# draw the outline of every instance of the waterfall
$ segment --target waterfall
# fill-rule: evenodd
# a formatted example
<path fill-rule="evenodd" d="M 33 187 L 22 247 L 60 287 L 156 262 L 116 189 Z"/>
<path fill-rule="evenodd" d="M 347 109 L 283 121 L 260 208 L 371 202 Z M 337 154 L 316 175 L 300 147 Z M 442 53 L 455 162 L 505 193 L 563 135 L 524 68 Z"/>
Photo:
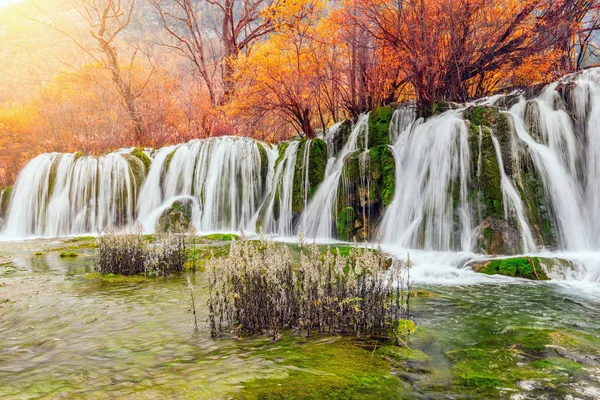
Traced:
<path fill-rule="evenodd" d="M 505 172 L 501 149 L 497 138 L 491 133 L 493 143 L 498 161 L 501 178 L 501 185 L 504 207 L 504 214 L 505 220 L 509 220 L 512 216 L 516 216 L 520 228 L 522 244 L 522 251 L 528 253 L 535 252 L 537 248 L 534 238 L 526 218 L 523 204 L 517 190 Z"/>
<path fill-rule="evenodd" d="M 413 124 L 416 119 L 417 111 L 416 104 L 409 104 L 409 105 L 402 107 L 395 111 L 390 122 L 389 130 L 390 142 L 392 144 L 397 142 L 400 135 L 408 128 Z"/>
<path fill-rule="evenodd" d="M 550 199 L 557 216 L 557 222 L 559 227 L 560 241 L 567 250 L 588 250 L 590 246 L 587 230 L 588 224 L 584 221 L 581 206 L 584 203 L 580 185 L 576 178 L 571 160 L 576 156 L 566 149 L 556 145 L 561 142 L 566 143 L 572 142 L 572 137 L 561 139 L 562 136 L 573 136 L 573 131 L 553 128 L 549 130 L 544 128 L 544 134 L 549 144 L 538 143 L 527 131 L 524 120 L 526 101 L 522 98 L 520 102 L 511 108 L 509 114 L 513 117 L 515 129 L 519 138 L 527 145 L 536 167 L 541 176 L 546 193 Z M 552 115 L 556 112 L 543 106 L 540 110 L 540 119 L 547 115 Z"/>
<path fill-rule="evenodd" d="M 325 179 L 318 189 L 302 215 L 300 223 L 300 229 L 307 238 L 331 239 L 335 237 L 333 226 L 337 203 L 338 188 L 340 181 L 345 157 L 349 154 L 361 148 L 366 150 L 368 141 L 368 113 L 360 116 L 349 137 L 346 143 L 331 165 L 328 164 Z M 363 145 L 359 147 L 359 140 L 363 138 Z"/>
<path fill-rule="evenodd" d="M 6 224 L 6 234 L 15 237 L 40 236 L 59 236 L 95 232 L 108 228 L 133 224 L 135 215 L 134 209 L 137 186 L 132 168 L 132 162 L 139 168 L 144 168 L 140 161 L 131 156 L 128 160 L 124 154 L 114 153 L 99 157 L 52 153 L 40 155 L 27 164 L 16 181 Z"/>
<path fill-rule="evenodd" d="M 379 229 L 379 234 L 383 243 L 410 248 L 419 248 L 444 251 L 459 250 L 469 251 L 471 247 L 470 242 L 472 222 L 468 208 L 467 191 L 470 170 L 469 159 L 468 129 L 459 111 L 450 111 L 424 122 L 420 120 L 400 134 L 394 146 L 394 153 L 396 161 L 396 182 L 394 199 L 384 217 Z M 453 205 L 455 198 L 459 204 L 458 224 L 455 223 Z M 458 227 L 459 235 L 454 231 Z"/>
<path fill-rule="evenodd" d="M 275 170 L 273 190 L 269 193 L 267 206 L 262 224 L 262 228 L 265 233 L 276 233 L 283 236 L 293 236 L 292 221 L 293 214 L 292 209 L 293 185 L 299 141 L 292 141 L 286 149 L 282 159 L 278 164 Z M 278 215 L 274 212 L 277 206 Z"/>
<path fill-rule="evenodd" d="M 191 222 L 200 232 L 229 231 L 238 231 L 247 227 L 258 210 L 264 193 L 263 172 L 263 165 L 267 160 L 262 159 L 258 144 L 253 139 L 238 137 L 220 137 L 194 141 L 172 148 L 160 150 L 156 155 L 145 183 L 137 206 L 141 216 L 147 217 L 143 221 L 145 227 L 153 231 L 152 223 L 157 220 L 156 213 L 150 215 L 148 210 L 156 209 L 157 204 L 166 209 L 168 205 L 185 196 L 195 199 L 193 218 Z"/>
<path fill-rule="evenodd" d="M 586 131 L 586 166 L 583 170 L 587 173 L 584 184 L 585 190 L 585 208 L 589 214 L 587 221 L 591 222 L 589 229 L 590 241 L 595 244 L 595 250 L 600 248 L 600 204 L 600 87 L 598 83 L 600 80 L 600 71 L 590 70 L 580 79 L 573 93 L 574 101 L 579 125 Z"/>
<path fill-rule="evenodd" d="M 495 96 L 425 119 L 417 119 L 416 104 L 403 105 L 391 115 L 377 112 L 372 126 L 377 129 L 370 133 L 373 149 L 369 149 L 369 114 L 361 115 L 353 128 L 349 121 L 335 123 L 323 135 L 327 152 L 327 164 L 314 163 L 312 151 L 326 152 L 323 143 L 304 139 L 270 145 L 245 137 L 216 137 L 146 151 L 151 163 L 130 148 L 97 157 L 78 154 L 43 153 L 29 162 L 19 175 L 12 192 L 0 190 L 0 216 L 3 220 L 3 237 L 58 236 L 97 232 L 112 227 L 129 227 L 141 222 L 146 232 L 154 232 L 157 222 L 180 202 L 191 208 L 191 222 L 200 232 L 262 231 L 279 236 L 292 236 L 301 230 L 308 239 L 338 239 L 337 228 L 349 221 L 352 236 L 362 228 L 367 238 L 393 248 L 418 249 L 423 254 L 431 252 L 462 253 L 447 259 L 463 260 L 475 247 L 483 253 L 498 254 L 521 252 L 558 251 L 579 263 L 576 272 L 562 275 L 595 280 L 600 263 L 594 264 L 594 252 L 600 251 L 600 75 L 600 68 L 572 75 L 546 87 L 536 96 L 519 95 Z M 509 243 L 490 250 L 492 238 Z M 324 169 L 324 179 L 320 184 L 311 182 L 313 174 L 321 177 Z M 395 162 L 395 173 L 387 147 L 388 143 Z M 387 134 L 381 129 L 389 122 Z M 353 220 L 342 213 L 349 210 Z M 383 202 L 384 176 L 386 195 Z"/>

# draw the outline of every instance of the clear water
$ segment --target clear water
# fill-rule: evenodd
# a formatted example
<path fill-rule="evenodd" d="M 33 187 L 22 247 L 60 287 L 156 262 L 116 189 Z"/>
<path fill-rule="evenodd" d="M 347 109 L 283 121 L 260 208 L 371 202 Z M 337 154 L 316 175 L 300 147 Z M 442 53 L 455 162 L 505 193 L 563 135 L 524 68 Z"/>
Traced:
<path fill-rule="evenodd" d="M 209 334 L 203 273 L 193 274 L 200 331 L 195 332 L 190 307 L 190 298 L 185 277 L 165 279 L 135 278 L 100 278 L 91 276 L 94 250 L 78 250 L 80 256 L 74 259 L 59 258 L 59 251 L 44 251 L 73 245 L 63 240 L 37 240 L 17 243 L 0 243 L 0 398 L 237 398 L 248 383 L 261 378 L 282 379 L 298 368 L 282 360 L 265 358 L 260 346 L 270 343 L 268 338 L 225 339 L 212 340 Z M 474 347 L 515 327 L 568 330 L 600 338 L 600 297 L 595 290 L 587 291 L 577 282 L 532 283 L 508 278 L 488 277 L 452 268 L 461 275 L 462 284 L 443 282 L 444 262 L 457 263 L 441 255 L 427 259 L 431 252 L 410 254 L 415 264 L 412 274 L 416 287 L 432 291 L 436 297 L 414 300 L 412 310 L 416 323 L 425 330 L 410 345 L 431 356 L 434 372 L 417 374 L 403 383 L 410 394 L 429 398 L 466 397 L 454 386 L 450 386 L 453 363 L 448 352 Z M 599 391 L 600 357 L 598 366 L 585 371 L 579 377 L 561 383 L 554 391 L 526 388 L 499 393 L 506 398 L 515 395 L 525 396 L 512 398 L 538 398 L 541 394 L 568 393 L 578 398 L 591 398 Z M 329 372 L 326 366 L 310 373 L 326 376 Z M 466 398 L 490 398 L 474 391 Z M 40 257 L 33 254 L 38 251 L 45 252 Z"/>

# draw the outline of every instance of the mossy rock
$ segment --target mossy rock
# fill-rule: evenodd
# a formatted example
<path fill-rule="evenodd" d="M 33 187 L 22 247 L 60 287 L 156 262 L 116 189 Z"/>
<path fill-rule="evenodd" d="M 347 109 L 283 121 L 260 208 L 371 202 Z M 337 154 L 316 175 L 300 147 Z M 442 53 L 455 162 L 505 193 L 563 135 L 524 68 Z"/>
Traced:
<path fill-rule="evenodd" d="M 10 205 L 10 203 L 12 195 L 12 186 L 4 189 L 3 188 L 4 192 L 2 196 L 2 200 L 0 203 L 0 217 L 4 217 L 7 216 Z"/>
<path fill-rule="evenodd" d="M 370 162 L 370 167 L 369 169 L 371 181 L 371 191 L 370 196 L 371 202 L 381 202 L 385 208 L 392 202 L 395 191 L 395 179 L 396 167 L 393 153 L 389 146 L 383 145 L 369 150 Z"/>
<path fill-rule="evenodd" d="M 199 238 L 200 240 L 213 241 L 220 242 L 225 241 L 229 242 L 235 240 L 240 240 L 240 236 L 235 234 L 220 234 L 216 233 L 218 234 L 213 234 L 201 236 Z"/>
<path fill-rule="evenodd" d="M 323 181 L 325 177 L 325 171 L 328 159 L 327 146 L 325 142 L 321 139 L 313 139 L 310 146 L 308 175 L 309 177 L 309 191 L 312 198 L 319 186 Z"/>
<path fill-rule="evenodd" d="M 283 142 L 278 145 L 278 158 L 277 158 L 275 163 L 275 167 L 277 167 L 281 161 L 283 161 L 287 149 L 290 143 L 291 142 Z"/>
<path fill-rule="evenodd" d="M 84 153 L 80 151 L 79 152 L 75 152 L 74 155 L 74 161 L 76 161 L 81 158 L 84 157 Z"/>
<path fill-rule="evenodd" d="M 543 264 L 539 257 L 517 257 L 515 258 L 497 259 L 474 265 L 473 267 L 476 272 L 478 272 L 490 275 L 500 275 L 512 277 L 517 277 L 532 280 L 550 280 L 543 267 Z"/>
<path fill-rule="evenodd" d="M 145 164 L 137 157 L 130 154 L 125 154 L 121 156 L 128 162 L 130 169 L 131 177 L 135 186 L 133 192 L 137 193 L 137 189 L 141 188 L 146 176 L 147 172 Z"/>
<path fill-rule="evenodd" d="M 491 128 L 471 123 L 471 131 L 469 137 L 469 142 L 473 174 L 471 191 L 474 205 L 478 208 L 474 214 L 482 216 L 482 220 L 488 217 L 492 217 L 498 219 L 504 218 L 504 208 L 501 184 L 501 174 L 497 157 L 491 134 Z M 483 117 L 476 112 L 472 117 L 478 121 Z M 489 110 L 486 108 L 474 108 L 473 112 L 479 110 Z M 481 157 L 481 166 L 479 163 Z"/>
<path fill-rule="evenodd" d="M 506 221 L 491 217 L 487 217 L 475 228 L 474 232 L 475 252 L 482 252 L 489 255 L 507 255 L 518 254 L 521 250 L 520 234 L 518 230 L 512 226 Z"/>
<path fill-rule="evenodd" d="M 349 241 L 353 240 L 355 232 L 355 227 L 358 217 L 353 207 L 346 207 L 339 212 L 337 216 L 336 224 L 338 232 L 339 238 L 345 241 Z"/>
<path fill-rule="evenodd" d="M 440 102 L 434 102 L 422 104 L 418 107 L 418 115 L 423 118 L 428 118 L 432 117 L 437 116 L 445 112 L 456 108 L 456 104 L 450 102 L 446 102 L 442 101 Z"/>
<path fill-rule="evenodd" d="M 260 158 L 260 172 L 262 187 L 266 187 L 267 180 L 267 176 L 269 171 L 269 163 L 267 151 L 264 145 L 260 142 L 256 142 L 256 146 L 258 150 Z"/>
<path fill-rule="evenodd" d="M 151 165 L 152 162 L 149 156 L 145 153 L 143 148 L 135 148 L 130 154 L 140 160 L 143 163 L 145 170 L 146 175 L 149 172 Z"/>
<path fill-rule="evenodd" d="M 331 147 L 334 155 L 338 154 L 339 152 L 344 146 L 347 142 L 350 135 L 352 131 L 352 123 L 350 120 L 346 120 L 341 123 L 336 132 L 331 139 Z"/>
<path fill-rule="evenodd" d="M 156 229 L 159 231 L 164 232 L 176 229 L 188 229 L 191 223 L 193 205 L 191 200 L 176 200 L 171 206 L 171 207 L 164 211 L 158 221 Z"/>
<path fill-rule="evenodd" d="M 368 137 L 368 147 L 372 148 L 377 146 L 389 144 L 389 127 L 394 111 L 393 107 L 385 106 L 376 108 L 369 113 L 368 128 L 369 126 Z"/>
<path fill-rule="evenodd" d="M 551 203 L 548 199 L 543 184 L 539 175 L 533 166 L 533 161 L 528 156 L 523 168 L 523 184 L 517 182 L 516 186 L 530 219 L 530 224 L 538 240 L 539 245 L 551 249 L 555 248 L 557 241 L 557 234 L 558 230 L 555 222 L 556 220 L 553 208 Z"/>

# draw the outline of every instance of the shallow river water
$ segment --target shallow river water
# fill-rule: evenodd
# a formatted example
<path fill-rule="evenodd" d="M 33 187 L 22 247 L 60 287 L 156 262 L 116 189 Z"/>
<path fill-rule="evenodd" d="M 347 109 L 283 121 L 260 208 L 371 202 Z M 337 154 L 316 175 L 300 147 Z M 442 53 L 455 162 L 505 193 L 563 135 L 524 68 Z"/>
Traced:
<path fill-rule="evenodd" d="M 581 398 L 600 398 L 600 300 L 592 295 L 597 288 L 581 290 L 574 286 L 557 283 L 538 283 L 501 279 L 463 285 L 444 285 L 418 282 L 419 265 L 415 265 L 416 288 L 424 292 L 412 302 L 412 314 L 419 328 L 409 346 L 422 356 L 401 357 L 399 362 L 369 361 L 377 356 L 376 349 L 341 338 L 316 338 L 311 341 L 289 338 L 274 346 L 268 338 L 211 339 L 208 326 L 203 273 L 193 275 L 198 313 L 199 332 L 195 332 L 190 307 L 190 296 L 185 278 L 103 277 L 93 274 L 94 249 L 77 249 L 78 257 L 59 257 L 60 249 L 76 245 L 62 240 L 37 240 L 17 243 L 0 243 L 0 398 L 280 398 L 290 377 L 299 382 L 308 374 L 327 387 L 326 378 L 338 373 L 344 360 L 314 360 L 315 352 L 340 342 L 356 367 L 352 374 L 354 392 L 335 392 L 316 387 L 317 392 L 290 386 L 286 398 L 363 398 L 377 385 L 388 390 L 373 398 Z M 285 351 L 285 345 L 299 351 L 300 358 Z M 346 383 L 331 380 L 331 385 Z"/>

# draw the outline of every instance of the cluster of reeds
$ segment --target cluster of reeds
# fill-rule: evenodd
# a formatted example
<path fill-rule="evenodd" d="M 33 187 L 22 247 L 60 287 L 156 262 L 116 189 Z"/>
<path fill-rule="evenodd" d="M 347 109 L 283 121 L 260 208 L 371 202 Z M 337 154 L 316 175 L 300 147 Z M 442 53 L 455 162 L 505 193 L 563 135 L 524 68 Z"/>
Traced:
<path fill-rule="evenodd" d="M 186 233 L 182 231 L 170 231 L 154 236 L 151 244 L 144 239 L 140 226 L 132 231 L 122 231 L 110 230 L 105 232 L 96 239 L 97 247 L 96 267 L 97 271 L 103 274 L 139 275 L 156 276 L 163 276 L 175 274 L 184 271 L 187 259 L 186 244 Z"/>
<path fill-rule="evenodd" d="M 399 321 L 407 317 L 408 299 L 409 269 L 410 265 L 384 254 L 380 248 L 360 248 L 355 244 L 346 257 L 338 250 L 321 252 L 315 243 L 308 246 L 299 238 L 300 261 L 295 263 L 294 258 L 288 246 L 263 239 L 254 243 L 242 237 L 240 241 L 232 242 L 229 257 L 211 259 L 207 264 L 207 273 L 209 284 L 209 319 L 212 335 L 216 337 L 219 333 L 234 332 L 253 334 L 270 332 L 275 339 L 280 329 L 297 329 L 309 335 L 314 332 L 359 335 L 393 336 Z"/>

